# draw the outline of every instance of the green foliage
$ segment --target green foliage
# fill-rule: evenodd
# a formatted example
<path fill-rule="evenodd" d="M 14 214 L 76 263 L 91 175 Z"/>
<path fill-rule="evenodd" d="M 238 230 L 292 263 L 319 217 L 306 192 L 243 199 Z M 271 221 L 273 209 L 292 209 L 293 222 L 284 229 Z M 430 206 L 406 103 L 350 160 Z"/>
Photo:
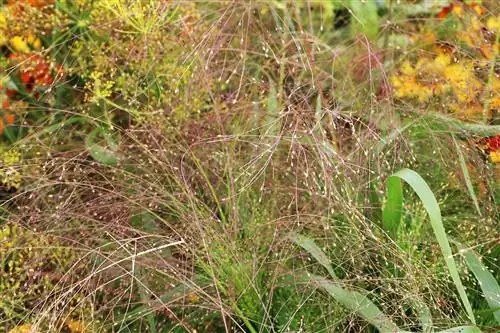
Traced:
<path fill-rule="evenodd" d="M 20 320 L 29 313 L 33 303 L 49 296 L 55 285 L 54 275 L 64 271 L 69 268 L 75 258 L 74 252 L 69 247 L 58 246 L 51 237 L 41 237 L 15 225 L 5 224 L 0 226 L 0 262 L 2 269 L 0 273 L 0 318 L 5 325 Z"/>
<path fill-rule="evenodd" d="M 496 280 L 479 258 L 472 250 L 465 248 L 459 244 L 460 253 L 464 258 L 469 268 L 473 273 L 480 285 L 484 297 L 492 310 L 497 322 L 500 324 L 500 288 Z"/>
<path fill-rule="evenodd" d="M 318 276 L 310 275 L 310 280 L 315 283 L 329 294 L 338 302 L 349 310 L 354 312 L 358 315 L 377 328 L 381 332 L 385 333 L 399 331 L 396 325 L 392 323 L 389 317 L 385 316 L 375 304 L 369 300 L 367 296 L 368 292 L 364 291 L 362 293 L 344 288 L 340 283 L 336 276 L 330 263 L 327 257 L 321 249 L 310 239 L 304 236 L 295 234 L 291 236 L 291 240 L 296 244 L 300 246 L 318 261 L 321 265 L 325 267 L 334 281 L 330 281 Z"/>
<path fill-rule="evenodd" d="M 349 3 L 349 7 L 352 12 L 353 19 L 352 28 L 354 33 L 361 32 L 367 35 L 368 38 L 375 40 L 377 36 L 378 32 L 379 24 L 379 19 L 377 11 L 377 1 L 363 1 L 351 0 Z"/>
<path fill-rule="evenodd" d="M 394 177 L 390 177 L 387 182 L 387 200 L 385 206 L 383 210 L 383 224 L 388 233 L 392 239 L 397 239 L 398 231 L 400 225 L 402 212 L 403 202 L 403 191 L 400 178 Z"/>
<path fill-rule="evenodd" d="M 39 330 L 77 333 L 112 332 L 328 332 L 332 331 L 429 332 L 470 332 L 487 331 L 498 318 L 498 180 L 497 152 L 499 88 L 495 59 L 498 55 L 498 9 L 494 1 L 444 3 L 428 1 L 225 1 L 43 0 L 35 1 L 3 1 L 0 5 L 0 134 L 3 141 L 0 168 L 1 233 L 0 316 L 7 330 L 18 324 L 40 323 Z M 453 239 L 459 250 L 456 256 L 449 242 Z M 405 190 L 403 180 L 415 191 Z"/>
<path fill-rule="evenodd" d="M 392 177 L 403 180 L 411 186 L 422 202 L 428 214 L 434 233 L 439 245 L 450 274 L 460 295 L 463 304 L 472 323 L 476 324 L 473 312 L 458 272 L 443 224 L 440 209 L 436 199 L 432 191 L 420 175 L 414 171 L 409 169 L 402 169 L 390 177 Z M 389 200 L 395 200 L 397 203 L 390 203 L 386 209 L 402 210 L 402 202 L 401 195 L 391 195 Z M 402 192 L 398 188 L 398 193 Z"/>

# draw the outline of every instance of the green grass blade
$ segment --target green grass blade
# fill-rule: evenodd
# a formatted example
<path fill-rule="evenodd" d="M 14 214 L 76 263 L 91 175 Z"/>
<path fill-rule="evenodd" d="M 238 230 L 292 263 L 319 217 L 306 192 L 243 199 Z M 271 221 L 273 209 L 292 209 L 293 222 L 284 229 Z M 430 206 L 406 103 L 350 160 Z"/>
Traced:
<path fill-rule="evenodd" d="M 354 35 L 360 32 L 364 33 L 369 38 L 372 40 L 376 39 L 378 32 L 379 23 L 379 19 L 377 11 L 377 6 L 375 1 L 368 1 L 350 0 L 349 5 L 353 19 L 351 23 Z"/>
<path fill-rule="evenodd" d="M 322 288 L 338 302 L 346 308 L 354 312 L 375 327 L 382 333 L 397 332 L 401 332 L 398 328 L 367 296 L 368 292 L 363 293 L 345 289 L 339 283 L 318 276 L 312 275 L 311 280 Z M 293 234 L 289 237 L 294 243 L 304 249 L 324 267 L 325 267 L 333 279 L 338 280 L 331 265 L 330 261 L 326 255 L 315 243 L 311 238 L 297 234 Z"/>
<path fill-rule="evenodd" d="M 457 243 L 460 249 L 461 254 L 464 258 L 467 265 L 474 275 L 479 283 L 480 287 L 489 306 L 493 311 L 494 316 L 497 322 L 500 324 L 500 287 L 494 276 L 490 273 L 486 267 L 481 261 L 474 251 L 468 249 Z"/>
<path fill-rule="evenodd" d="M 474 326 L 458 326 L 460 327 L 456 327 L 452 328 L 437 332 L 438 333 L 481 333 L 481 330 L 478 328 Z"/>
<path fill-rule="evenodd" d="M 500 133 L 500 125 L 488 125 L 471 123 L 467 123 L 462 121 L 455 118 L 452 118 L 441 113 L 430 113 L 423 119 L 426 119 L 433 123 L 437 126 L 446 126 L 449 130 L 453 130 L 464 133 L 467 135 L 476 135 L 481 137 L 488 136 L 494 136 Z"/>
<path fill-rule="evenodd" d="M 422 177 L 414 171 L 409 169 L 402 169 L 390 177 L 396 177 L 400 178 L 410 185 L 416 193 L 422 202 L 429 216 L 433 230 L 439 244 L 449 272 L 456 287 L 471 322 L 475 324 L 475 320 L 473 311 L 458 273 L 451 249 L 442 221 L 440 209 L 436 199 L 431 189 Z"/>
<path fill-rule="evenodd" d="M 403 126 L 403 127 L 392 130 L 389 134 L 384 137 L 381 138 L 376 144 L 374 148 L 374 152 L 376 155 L 380 155 L 386 147 L 399 137 L 404 132 L 416 123 L 412 121 Z"/>
<path fill-rule="evenodd" d="M 390 318 L 383 313 L 367 296 L 359 292 L 345 289 L 338 283 L 314 275 L 310 278 L 331 296 L 339 303 L 347 309 L 355 313 L 375 327 L 382 333 L 402 332 L 390 319 Z"/>
<path fill-rule="evenodd" d="M 398 177 L 390 177 L 387 182 L 387 199 L 383 210 L 382 219 L 384 228 L 388 233 L 392 239 L 396 239 L 398 230 L 400 224 L 402 212 L 403 197 L 403 193 L 401 181 Z"/>
<path fill-rule="evenodd" d="M 413 303 L 413 307 L 417 313 L 423 330 L 422 332 L 424 333 L 433 331 L 432 326 L 433 326 L 432 321 L 432 317 L 431 312 L 428 306 L 423 302 L 419 300 L 414 300 Z"/>
<path fill-rule="evenodd" d="M 145 315 L 149 329 L 149 332 L 153 333 L 157 333 L 157 322 L 155 312 L 151 311 Z M 142 283 L 138 283 L 138 287 L 139 295 L 141 300 L 144 304 L 148 304 L 150 300 L 147 294 L 147 291 L 145 287 Z"/>
<path fill-rule="evenodd" d="M 478 212 L 479 216 L 483 216 L 482 215 L 478 202 L 477 198 L 475 194 L 472 182 L 466 165 L 465 159 L 463 155 L 460 147 L 454 135 L 452 135 L 452 138 L 456 148 L 458 154 L 461 170 L 463 174 L 467 189 L 471 198 L 472 199 L 477 212 Z"/>
<path fill-rule="evenodd" d="M 305 250 L 325 268 L 328 272 L 332 278 L 337 279 L 336 275 L 332 267 L 329 259 L 323 251 L 317 246 L 313 240 L 305 236 L 297 234 L 293 234 L 289 237 L 295 244 L 301 247 Z"/>
<path fill-rule="evenodd" d="M 267 99 L 267 110 L 264 121 L 265 131 L 266 135 L 275 137 L 278 136 L 281 129 L 281 122 L 279 113 L 280 111 L 280 106 L 279 102 L 278 95 L 275 84 L 271 80 L 270 85 L 269 95 Z"/>

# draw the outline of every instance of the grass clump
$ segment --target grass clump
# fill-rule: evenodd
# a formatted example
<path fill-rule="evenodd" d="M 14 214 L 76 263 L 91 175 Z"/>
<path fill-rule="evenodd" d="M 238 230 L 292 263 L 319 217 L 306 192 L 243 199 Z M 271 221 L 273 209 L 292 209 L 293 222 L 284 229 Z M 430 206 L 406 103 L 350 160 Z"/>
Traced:
<path fill-rule="evenodd" d="M 323 1 L 217 2 L 89 0 L 5 1 L 0 3 L 0 131 L 3 151 L 0 157 L 2 253 L 0 323 L 6 332 L 432 332 L 491 332 L 499 324 L 497 307 L 499 236 L 498 228 L 499 136 L 498 6 L 495 1 L 433 3 L 426 1 Z"/>

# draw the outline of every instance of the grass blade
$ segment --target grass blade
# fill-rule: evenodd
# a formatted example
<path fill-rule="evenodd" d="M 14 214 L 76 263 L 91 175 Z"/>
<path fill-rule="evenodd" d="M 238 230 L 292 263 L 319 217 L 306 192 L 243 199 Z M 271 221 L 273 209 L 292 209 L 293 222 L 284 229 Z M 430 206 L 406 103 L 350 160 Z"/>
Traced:
<path fill-rule="evenodd" d="M 481 333 L 481 330 L 478 328 L 474 326 L 458 326 L 460 327 L 456 327 L 452 328 L 437 332 L 438 333 Z"/>
<path fill-rule="evenodd" d="M 419 300 L 414 300 L 413 303 L 413 307 L 416 311 L 420 320 L 421 325 L 423 330 L 421 331 L 424 333 L 429 332 L 433 332 L 432 325 L 433 327 L 432 321 L 432 317 L 431 312 L 427 305 L 423 302 Z"/>
<path fill-rule="evenodd" d="M 269 95 L 267 99 L 267 110 L 264 121 L 265 131 L 265 135 L 274 137 L 278 136 L 281 129 L 281 121 L 279 113 L 280 111 L 280 107 L 279 103 L 278 94 L 274 83 L 270 82 L 270 86 Z"/>
<path fill-rule="evenodd" d="M 301 247 L 305 250 L 315 259 L 327 270 L 331 277 L 335 279 L 337 278 L 332 267 L 329 259 L 323 251 L 317 246 L 313 240 L 305 236 L 297 234 L 293 234 L 289 237 L 295 244 Z"/>
<path fill-rule="evenodd" d="M 339 303 L 351 311 L 352 311 L 375 327 L 382 333 L 402 332 L 390 319 L 390 318 L 383 313 L 367 296 L 359 292 L 345 289 L 338 283 L 313 275 L 312 280 L 323 289 Z"/>
<path fill-rule="evenodd" d="M 463 174 L 467 189 L 477 211 L 480 217 L 481 216 L 482 216 L 481 212 L 476 195 L 475 194 L 472 182 L 466 165 L 465 159 L 463 155 L 459 145 L 453 134 L 452 138 L 456 148 L 458 154 L 460 166 Z"/>
<path fill-rule="evenodd" d="M 423 119 L 427 119 L 433 123 L 437 126 L 445 126 L 449 130 L 453 130 L 464 133 L 467 135 L 474 135 L 482 137 L 490 136 L 494 136 L 500 133 L 500 125 L 488 125 L 472 123 L 467 123 L 455 118 L 450 117 L 440 113 L 430 113 Z"/>
<path fill-rule="evenodd" d="M 474 275 L 479 283 L 481 289 L 488 304 L 493 311 L 494 316 L 497 322 L 500 324 L 500 287 L 494 276 L 491 274 L 475 252 L 462 246 L 462 245 L 457 243 L 460 249 L 460 253 L 464 258 L 467 265 Z"/>
<path fill-rule="evenodd" d="M 475 320 L 473 311 L 458 273 L 451 249 L 442 221 L 440 209 L 436 199 L 431 189 L 422 177 L 414 171 L 409 169 L 402 169 L 390 177 L 396 177 L 400 178 L 410 185 L 422 202 L 429 216 L 433 230 L 438 242 L 449 272 L 456 287 L 471 322 L 475 324 Z"/>
<path fill-rule="evenodd" d="M 360 292 L 344 289 L 339 283 L 314 275 L 310 278 L 314 283 L 318 285 L 323 289 L 339 303 L 348 309 L 354 312 L 375 327 L 382 333 L 400 332 L 397 326 L 368 298 L 366 294 Z M 311 238 L 297 234 L 293 234 L 289 237 L 295 244 L 301 247 L 305 250 L 323 266 L 327 269 L 332 278 L 336 281 L 337 279 L 332 267 L 330 261 L 326 255 L 315 243 Z"/>
<path fill-rule="evenodd" d="M 353 32 L 356 34 L 360 32 L 364 33 L 369 38 L 372 40 L 376 39 L 378 32 L 379 23 L 379 19 L 377 11 L 377 5 L 375 1 L 367 1 L 365 2 L 357 0 L 351 0 L 349 3 L 351 11 L 353 17 L 352 26 Z"/>
<path fill-rule="evenodd" d="M 402 212 L 403 197 L 403 193 L 401 181 L 398 177 L 390 177 L 387 182 L 387 200 L 384 207 L 382 217 L 383 225 L 385 229 L 388 233 L 392 239 L 396 239 L 398 230 L 400 224 Z"/>

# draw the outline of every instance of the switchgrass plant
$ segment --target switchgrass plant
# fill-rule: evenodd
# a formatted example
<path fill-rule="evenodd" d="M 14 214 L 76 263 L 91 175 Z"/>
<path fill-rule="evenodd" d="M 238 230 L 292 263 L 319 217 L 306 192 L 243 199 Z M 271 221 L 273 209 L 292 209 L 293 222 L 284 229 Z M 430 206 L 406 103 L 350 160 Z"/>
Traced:
<path fill-rule="evenodd" d="M 191 2 L 83 0 L 79 1 L 47 1 L 47 5 L 3 5 L 9 23 L 34 16 L 56 18 L 60 24 L 46 25 L 39 50 L 25 37 L 26 49 L 9 39 L 4 41 L 5 87 L 9 88 L 8 100 L 21 120 L 6 127 L 6 149 L 21 151 L 22 160 L 2 167 L 22 174 L 22 185 L 6 190 L 2 200 L 2 222 L 37 233 L 72 254 L 70 265 L 37 265 L 37 274 L 51 279 L 50 286 L 36 300 L 0 313 L 0 321 L 6 332 L 13 329 L 38 332 L 411 332 L 494 331 L 498 323 L 498 166 L 493 165 L 492 145 L 475 144 L 482 138 L 499 134 L 494 98 L 496 77 L 495 25 L 499 8 L 487 1 L 479 7 L 459 4 L 467 14 L 481 10 L 479 21 L 487 29 L 493 57 L 481 57 L 470 107 L 475 110 L 481 105 L 480 117 L 465 118 L 454 111 L 473 72 L 447 60 L 436 77 L 423 70 L 417 74 L 402 65 L 404 57 L 417 57 L 434 64 L 444 41 L 433 39 L 424 47 L 416 38 L 434 27 L 459 33 L 454 25 L 461 10 L 450 5 L 451 16 L 439 20 L 444 5 L 379 2 Z M 49 81 L 42 84 L 30 75 L 30 57 L 10 62 L 9 54 L 42 54 Z M 395 83 L 392 75 L 399 75 L 423 91 L 414 97 Z M 18 248 L 8 248 L 9 240 L 0 240 L 0 250 L 8 249 L 4 265 Z M 456 38 L 448 42 L 457 47 L 457 61 L 468 54 Z M 417 196 L 392 175 L 397 174 L 411 185 Z M 429 95 L 430 80 L 436 79 L 436 95 Z M 449 76 L 450 66 L 466 79 Z"/>

